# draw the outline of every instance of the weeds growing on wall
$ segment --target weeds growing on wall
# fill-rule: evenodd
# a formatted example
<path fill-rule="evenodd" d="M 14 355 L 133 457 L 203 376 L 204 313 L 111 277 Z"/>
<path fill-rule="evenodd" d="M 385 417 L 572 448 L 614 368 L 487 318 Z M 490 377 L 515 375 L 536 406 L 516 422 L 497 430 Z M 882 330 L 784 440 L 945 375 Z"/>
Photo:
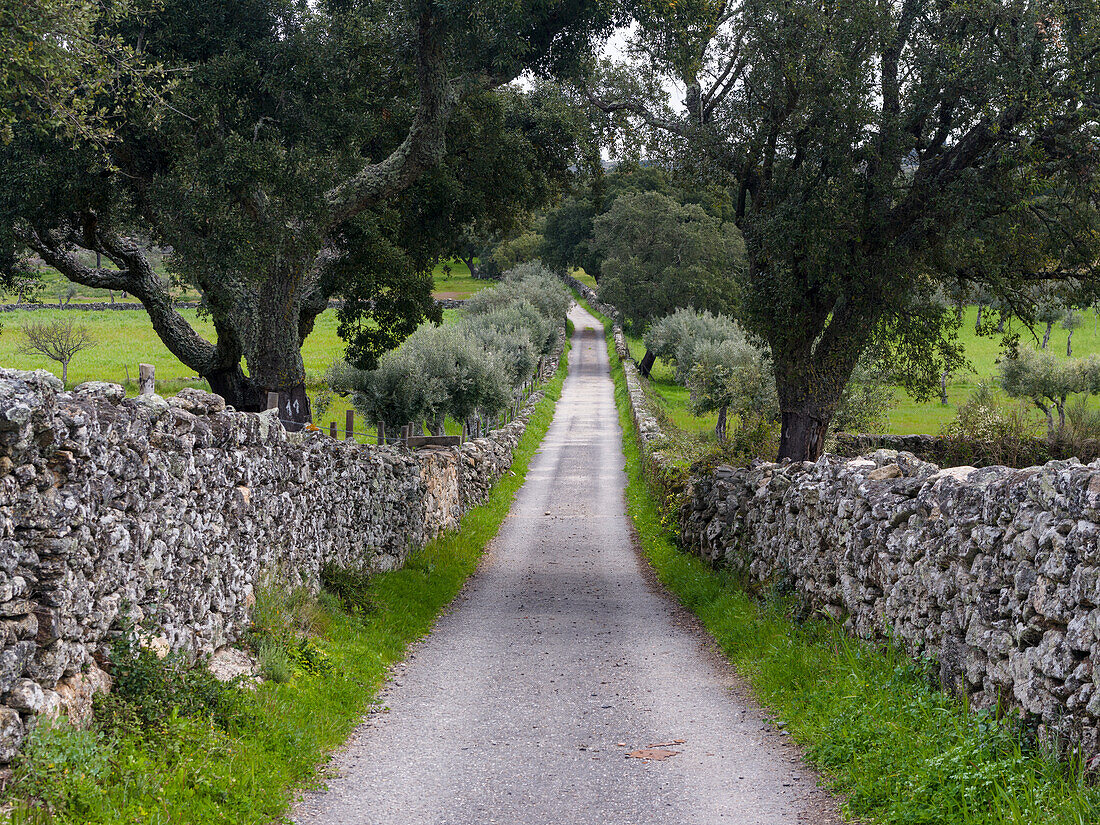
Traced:
<path fill-rule="evenodd" d="M 117 691 L 97 704 L 93 728 L 81 732 L 66 725 L 40 723 L 17 764 L 15 778 L 0 806 L 0 823 L 125 823 L 129 825 L 239 825 L 283 822 L 293 790 L 314 778 L 318 764 L 353 731 L 384 678 L 388 667 L 402 657 L 409 643 L 427 633 L 441 609 L 454 598 L 503 520 L 550 423 L 567 369 L 564 356 L 515 451 L 512 467 L 493 488 L 487 501 L 464 516 L 459 531 L 441 536 L 410 557 L 404 568 L 369 578 L 329 571 L 321 598 L 270 584 L 258 590 L 251 640 L 271 678 L 255 690 L 215 682 L 205 671 L 172 657 L 162 660 L 125 638 L 112 656 Z"/>
<path fill-rule="evenodd" d="M 821 769 L 832 789 L 844 800 L 845 813 L 866 822 L 912 825 L 1077 825 L 1100 822 L 1100 791 L 1075 760 L 1047 751 L 1030 739 L 1012 717 L 998 718 L 990 712 L 974 713 L 935 687 L 929 667 L 891 648 L 851 638 L 835 623 L 818 620 L 796 622 L 794 605 L 773 593 L 761 599 L 745 591 L 731 573 L 711 569 L 698 558 L 678 551 L 667 519 L 645 477 L 621 366 L 610 342 L 609 348 L 628 470 L 627 504 L 644 552 L 660 579 L 704 624 L 761 702 L 804 748 L 810 761 Z"/>

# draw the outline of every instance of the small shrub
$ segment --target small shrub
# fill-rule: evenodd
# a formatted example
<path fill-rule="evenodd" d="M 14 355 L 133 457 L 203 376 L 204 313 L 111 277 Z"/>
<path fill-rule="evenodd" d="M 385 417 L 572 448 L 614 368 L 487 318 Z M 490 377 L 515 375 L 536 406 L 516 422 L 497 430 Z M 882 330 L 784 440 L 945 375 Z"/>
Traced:
<path fill-rule="evenodd" d="M 940 432 L 943 439 L 941 464 L 1000 464 L 1017 467 L 1041 463 L 1049 458 L 1049 451 L 1037 440 L 1038 432 L 1037 425 L 1021 403 L 1004 404 L 998 399 L 989 385 L 983 382 L 959 409 L 956 419 L 948 423 Z"/>
<path fill-rule="evenodd" d="M 271 575 L 263 580 L 255 593 L 255 602 L 251 616 L 251 632 L 254 636 L 273 638 L 290 638 L 302 635 L 320 635 L 327 629 L 328 616 L 309 589 L 304 587 L 289 587 L 281 583 L 277 575 Z"/>
<path fill-rule="evenodd" d="M 1079 443 L 1083 441 L 1100 439 L 1100 408 L 1090 407 L 1086 398 L 1080 396 L 1066 409 L 1067 427 L 1066 433 L 1068 440 Z"/>
<path fill-rule="evenodd" d="M 322 567 L 320 578 L 323 591 L 335 597 L 340 608 L 351 615 L 363 618 L 375 612 L 378 606 L 370 592 L 370 575 L 327 564 Z"/>
<path fill-rule="evenodd" d="M 98 728 L 107 731 L 117 728 L 123 733 L 153 735 L 164 730 L 171 715 L 208 717 L 220 728 L 229 731 L 245 726 L 254 718 L 254 710 L 249 695 L 233 684 L 222 683 L 204 667 L 193 667 L 177 652 L 160 659 L 153 651 L 140 646 L 136 632 L 126 632 L 117 638 L 110 649 L 110 671 L 115 683 L 112 694 L 99 694 L 95 700 L 93 717 Z"/>
<path fill-rule="evenodd" d="M 14 771 L 14 796 L 33 799 L 46 814 L 69 811 L 79 815 L 89 810 L 100 793 L 99 785 L 110 772 L 114 749 L 110 741 L 98 730 L 78 730 L 62 720 L 41 719 L 26 741 Z M 25 821 L 40 821 L 32 815 L 24 817 Z"/>
<path fill-rule="evenodd" d="M 442 328 L 424 326 L 411 335 L 399 349 L 384 354 L 374 370 L 359 370 L 339 362 L 329 370 L 329 383 L 335 393 L 352 396 L 353 403 L 369 424 L 383 424 L 392 431 L 409 423 L 425 422 L 434 432 L 448 416 L 456 422 L 494 418 L 515 402 L 520 387 L 533 376 L 541 357 L 553 352 L 572 297 L 541 263 L 529 262 L 510 271 L 499 286 L 476 293 L 464 305 L 461 325 Z"/>
<path fill-rule="evenodd" d="M 328 654 L 310 637 L 303 637 L 298 640 L 297 645 L 289 649 L 289 658 L 295 670 L 313 675 L 327 675 L 335 672 L 335 668 Z"/>
<path fill-rule="evenodd" d="M 281 640 L 265 639 L 259 642 L 256 653 L 260 670 L 264 678 L 278 684 L 283 684 L 293 679 L 294 671 L 285 643 Z"/>
<path fill-rule="evenodd" d="M 296 673 L 323 675 L 333 673 L 335 668 L 330 659 L 314 639 L 327 628 L 329 615 L 319 601 L 304 587 L 288 588 L 279 584 L 277 577 L 271 576 L 257 589 L 250 633 L 261 671 L 267 679 L 277 683 L 289 682 Z"/>

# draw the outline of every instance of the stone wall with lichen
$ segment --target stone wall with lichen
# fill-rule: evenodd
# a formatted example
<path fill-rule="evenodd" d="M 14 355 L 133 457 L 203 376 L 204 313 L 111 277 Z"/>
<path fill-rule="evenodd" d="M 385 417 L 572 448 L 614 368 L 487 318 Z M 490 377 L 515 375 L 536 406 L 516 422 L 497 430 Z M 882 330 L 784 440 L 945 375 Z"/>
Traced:
<path fill-rule="evenodd" d="M 831 616 L 860 636 L 894 639 L 914 655 L 931 657 L 946 688 L 968 696 L 972 707 L 1016 706 L 1046 734 L 1081 744 L 1088 754 L 1100 750 L 1100 631 L 1100 463 L 1084 465 L 1074 459 L 1024 469 L 956 467 L 944 470 L 904 452 L 882 450 L 855 460 L 826 455 L 816 462 L 775 464 L 756 461 L 750 468 L 719 467 L 713 474 L 696 479 L 680 517 L 683 546 L 713 563 L 737 569 L 751 580 L 792 590 L 808 607 Z"/>
<path fill-rule="evenodd" d="M 122 386 L 89 382 L 67 393 L 51 373 L 0 370 L 0 764 L 11 760 L 39 713 L 85 713 L 90 695 L 108 684 L 101 666 L 112 634 L 128 623 L 149 625 L 159 645 L 200 656 L 213 653 L 242 635 L 260 577 L 275 574 L 290 583 L 316 587 L 324 564 L 365 571 L 385 571 L 402 565 L 410 552 L 441 531 L 457 527 L 461 515 L 484 499 L 495 480 L 508 470 L 538 393 L 513 422 L 458 447 L 416 450 L 335 440 L 319 432 L 288 434 L 273 412 L 254 414 L 232 411 L 219 396 L 188 388 L 169 400 L 154 396 L 126 398 Z M 544 364 L 543 379 L 556 370 L 557 358 Z"/>

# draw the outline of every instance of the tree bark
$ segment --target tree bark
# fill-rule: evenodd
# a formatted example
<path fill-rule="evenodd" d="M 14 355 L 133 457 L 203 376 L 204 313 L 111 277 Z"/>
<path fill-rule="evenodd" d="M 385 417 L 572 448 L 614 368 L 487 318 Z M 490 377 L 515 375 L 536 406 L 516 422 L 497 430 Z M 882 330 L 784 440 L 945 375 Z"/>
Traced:
<path fill-rule="evenodd" d="M 1034 400 L 1035 405 L 1043 412 L 1047 420 L 1048 426 L 1048 441 L 1054 442 L 1056 438 L 1056 430 L 1052 411 L 1050 407 L 1038 400 Z"/>
<path fill-rule="evenodd" d="M 1067 345 L 1067 352 L 1066 350 L 1067 357 L 1072 357 L 1072 339 L 1074 332 L 1072 328 L 1068 330 Z"/>
<path fill-rule="evenodd" d="M 211 391 L 223 397 L 229 405 L 240 411 L 249 412 L 262 412 L 266 404 L 266 396 L 244 373 L 239 363 L 230 368 L 212 371 L 201 375 L 210 383 Z"/>
<path fill-rule="evenodd" d="M 252 396 L 261 407 L 265 406 L 267 393 L 274 392 L 280 394 L 279 416 L 288 430 L 296 430 L 312 422 L 311 407 L 305 384 L 305 370 L 302 358 L 300 324 L 303 318 L 302 307 L 309 285 L 295 274 L 301 270 L 292 268 L 287 271 L 275 272 L 244 294 L 230 306 L 221 308 L 227 322 L 236 332 L 247 367 Z"/>
<path fill-rule="evenodd" d="M 724 405 L 719 408 L 715 431 L 717 440 L 721 444 L 725 444 L 726 439 L 728 407 Z"/>
<path fill-rule="evenodd" d="M 949 375 L 948 371 L 941 373 L 940 386 L 940 400 L 941 406 L 948 406 L 947 383 Z"/>
<path fill-rule="evenodd" d="M 1047 321 L 1043 340 L 1041 346 L 1044 351 L 1047 350 L 1052 331 L 1053 326 L 1053 322 Z"/>
<path fill-rule="evenodd" d="M 459 260 L 466 264 L 472 278 L 476 279 L 480 278 L 478 269 L 475 264 L 475 256 L 466 257 L 459 255 Z"/>
<path fill-rule="evenodd" d="M 874 324 L 873 312 L 849 305 L 837 309 L 817 340 L 800 348 L 784 351 L 773 347 L 773 360 L 781 419 L 781 432 L 778 459 L 790 459 L 794 461 L 816 461 L 824 450 L 827 431 L 864 346 L 859 337 L 861 331 Z"/>
<path fill-rule="evenodd" d="M 643 376 L 649 379 L 652 367 L 655 362 L 656 354 L 648 349 L 638 365 L 639 371 L 642 376 Z"/>
<path fill-rule="evenodd" d="M 784 410 L 781 414 L 781 434 L 778 460 L 789 459 L 793 461 L 816 461 L 824 450 L 825 438 L 829 422 L 810 410 L 805 408 L 801 409 Z"/>

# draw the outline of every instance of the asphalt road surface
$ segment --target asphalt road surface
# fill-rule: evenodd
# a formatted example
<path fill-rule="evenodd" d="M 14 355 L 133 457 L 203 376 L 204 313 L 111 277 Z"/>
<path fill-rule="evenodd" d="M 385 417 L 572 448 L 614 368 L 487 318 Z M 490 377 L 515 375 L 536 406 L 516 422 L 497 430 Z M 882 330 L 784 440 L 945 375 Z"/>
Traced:
<path fill-rule="evenodd" d="M 689 616 L 656 583 L 634 548 L 624 504 L 624 457 L 602 329 L 592 315 L 574 307 L 575 332 L 569 372 L 553 424 L 483 565 L 428 638 L 417 646 L 380 696 L 379 704 L 334 761 L 327 790 L 304 795 L 293 813 L 298 825 L 614 825 L 838 823 L 837 807 L 782 733 L 774 730 Z M 627 755 L 654 745 L 675 755 L 648 760 Z"/>

